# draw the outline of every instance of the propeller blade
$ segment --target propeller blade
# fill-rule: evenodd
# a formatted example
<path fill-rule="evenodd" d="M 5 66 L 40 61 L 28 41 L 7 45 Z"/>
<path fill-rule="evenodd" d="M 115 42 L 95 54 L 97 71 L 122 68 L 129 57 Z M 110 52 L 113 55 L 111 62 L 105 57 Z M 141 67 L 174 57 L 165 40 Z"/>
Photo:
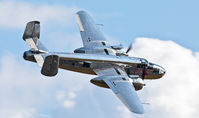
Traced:
<path fill-rule="evenodd" d="M 142 80 L 146 79 L 145 78 L 146 67 L 144 67 L 142 71 Z"/>
<path fill-rule="evenodd" d="M 127 53 L 132 50 L 132 43 L 131 43 L 128 48 L 126 52 Z"/>

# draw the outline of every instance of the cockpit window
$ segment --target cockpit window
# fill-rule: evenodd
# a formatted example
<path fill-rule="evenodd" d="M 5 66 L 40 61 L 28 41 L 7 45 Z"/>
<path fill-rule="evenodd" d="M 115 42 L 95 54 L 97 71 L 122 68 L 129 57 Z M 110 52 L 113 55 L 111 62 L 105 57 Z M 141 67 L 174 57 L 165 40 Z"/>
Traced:
<path fill-rule="evenodd" d="M 159 70 L 158 69 L 154 69 L 153 72 L 154 73 L 159 73 Z"/>
<path fill-rule="evenodd" d="M 149 64 L 149 63 L 146 59 L 142 58 L 140 58 L 140 61 L 143 63 Z"/>
<path fill-rule="evenodd" d="M 151 65 L 155 65 L 153 63 L 149 63 Z"/>
<path fill-rule="evenodd" d="M 153 69 L 153 67 L 152 66 L 148 66 L 147 69 Z"/>
<path fill-rule="evenodd" d="M 144 68 L 145 65 L 141 64 L 137 64 L 137 68 Z"/>
<path fill-rule="evenodd" d="M 145 59 L 144 59 L 146 63 L 150 63 Z"/>
<path fill-rule="evenodd" d="M 105 42 L 101 42 L 102 44 L 102 45 L 106 46 L 106 43 Z"/>

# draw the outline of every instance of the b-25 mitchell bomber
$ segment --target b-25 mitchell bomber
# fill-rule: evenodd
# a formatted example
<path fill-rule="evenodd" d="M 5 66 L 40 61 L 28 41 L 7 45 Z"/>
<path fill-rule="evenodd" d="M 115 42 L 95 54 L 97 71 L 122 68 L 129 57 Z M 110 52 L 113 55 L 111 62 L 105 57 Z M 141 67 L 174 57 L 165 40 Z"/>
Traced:
<path fill-rule="evenodd" d="M 164 68 L 156 64 L 148 62 L 145 58 L 132 57 L 128 56 L 128 53 L 131 49 L 131 45 L 125 52 L 121 45 L 111 45 L 97 27 L 93 20 L 87 12 L 83 11 L 76 12 L 77 21 L 83 43 L 83 47 L 74 50 L 74 53 L 56 52 L 51 52 L 46 49 L 39 40 L 40 36 L 40 21 L 32 21 L 27 23 L 25 31 L 23 36 L 23 40 L 27 43 L 30 49 L 29 51 L 25 51 L 23 56 L 25 60 L 37 63 L 41 68 L 41 74 L 48 76 L 55 76 L 58 72 L 59 68 L 72 71 L 94 75 L 98 75 L 98 77 L 91 79 L 90 82 L 97 86 L 105 88 L 110 88 L 124 104 L 130 111 L 139 114 L 143 114 L 144 110 L 143 106 L 136 92 L 137 91 L 142 89 L 145 85 L 143 80 L 149 80 L 158 79 L 162 77 L 166 72 Z"/>

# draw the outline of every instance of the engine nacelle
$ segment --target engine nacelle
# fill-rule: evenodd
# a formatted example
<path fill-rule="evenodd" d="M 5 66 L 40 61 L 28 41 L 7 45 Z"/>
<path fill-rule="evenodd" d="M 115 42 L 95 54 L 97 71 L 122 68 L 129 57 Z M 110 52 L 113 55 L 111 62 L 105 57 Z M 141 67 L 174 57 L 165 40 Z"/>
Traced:
<path fill-rule="evenodd" d="M 97 86 L 105 88 L 109 88 L 109 87 L 104 81 L 102 78 L 103 77 L 97 77 L 95 78 L 90 80 L 91 83 Z"/>
<path fill-rule="evenodd" d="M 145 85 L 142 79 L 141 78 L 137 78 L 135 79 L 131 79 L 134 81 L 132 83 L 136 91 L 140 90 L 144 87 L 142 86 L 146 86 Z"/>
<path fill-rule="evenodd" d="M 91 79 L 90 82 L 95 85 L 101 87 L 105 88 L 109 88 L 109 86 L 104 82 L 103 77 L 98 77 Z M 136 91 L 140 90 L 144 87 L 142 86 L 146 86 L 145 85 L 142 79 L 140 78 L 131 78 L 132 80 L 132 84 L 134 87 Z"/>
<path fill-rule="evenodd" d="M 36 61 L 32 52 L 33 51 L 28 50 L 30 51 L 25 51 L 23 55 L 23 57 L 24 59 L 29 61 L 36 62 Z"/>

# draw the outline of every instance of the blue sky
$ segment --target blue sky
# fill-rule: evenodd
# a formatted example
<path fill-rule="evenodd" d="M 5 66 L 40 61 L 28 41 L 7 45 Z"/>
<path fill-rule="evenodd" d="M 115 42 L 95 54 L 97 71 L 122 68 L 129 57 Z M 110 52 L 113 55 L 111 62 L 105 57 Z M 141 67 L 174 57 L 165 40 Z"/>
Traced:
<path fill-rule="evenodd" d="M 103 0 L 99 1 L 87 0 L 82 1 L 78 0 L 47 0 L 49 1 L 42 0 L 38 1 L 30 0 L 4 0 L 0 2 L 0 97 L 0 113 L 0 117 L 15 118 L 30 118 L 34 117 L 45 118 L 79 117 L 81 116 L 90 118 L 95 116 L 99 118 L 115 117 L 122 118 L 132 118 L 136 117 L 141 118 L 147 117 L 151 118 L 163 116 L 165 117 L 194 117 L 199 106 L 197 104 L 199 89 L 195 84 L 199 81 L 197 79 L 199 60 L 199 35 L 199 21 L 198 8 L 199 1 L 195 0 L 169 0 L 165 1 L 153 0 L 148 1 L 140 0 L 112 1 Z M 150 102 L 151 106 L 145 106 L 146 114 L 142 116 L 138 116 L 130 113 L 110 90 L 102 89 L 93 85 L 88 81 L 95 77 L 61 70 L 55 78 L 49 78 L 45 77 L 40 74 L 40 69 L 37 65 L 23 60 L 22 56 L 24 51 L 28 50 L 28 47 L 22 39 L 22 37 L 26 23 L 31 20 L 41 20 L 41 40 L 50 50 L 70 52 L 82 45 L 80 34 L 75 19 L 75 12 L 82 9 L 89 12 L 97 24 L 103 24 L 100 28 L 110 40 L 120 42 L 126 47 L 132 42 L 134 42 L 134 49 L 131 53 L 132 56 L 138 56 L 146 58 L 161 65 L 166 68 L 167 74 L 164 78 L 156 81 L 146 81 L 147 87 L 138 93 L 142 101 Z M 181 90 L 189 94 L 185 95 Z M 192 102 L 188 103 L 187 100 Z M 183 110 L 184 114 L 181 114 Z"/>
<path fill-rule="evenodd" d="M 199 18 L 198 14 L 199 8 L 197 7 L 198 3 L 198 0 L 184 1 L 179 0 L 163 1 L 154 0 L 146 1 L 134 1 L 128 0 L 124 2 L 122 1 L 91 1 L 93 0 L 88 1 L 84 1 L 72 0 L 73 1 L 57 0 L 59 1 L 50 0 L 47 2 L 44 0 L 39 1 L 28 1 L 28 2 L 36 5 L 47 4 L 52 5 L 71 6 L 75 6 L 81 9 L 86 9 L 92 13 L 97 22 L 104 24 L 104 25 L 101 29 L 107 34 L 113 37 L 118 40 L 126 46 L 136 37 L 145 37 L 158 38 L 162 40 L 171 40 L 176 42 L 183 46 L 193 50 L 194 51 L 198 51 L 199 33 L 198 26 L 199 28 L 199 22 L 198 24 Z M 23 29 L 14 29 L 2 27 L 1 29 L 1 39 L 8 39 L 8 35 L 10 36 L 9 39 L 17 39 L 22 38 L 18 35 L 23 32 Z M 75 29 L 72 31 L 77 33 L 78 29 L 75 26 Z M 5 47 L 0 46 L 5 50 Z M 15 1 L 18 2 L 23 2 L 21 1 Z M 59 28 L 59 26 L 56 27 Z M 0 43 L 3 44 L 3 42 Z"/>

